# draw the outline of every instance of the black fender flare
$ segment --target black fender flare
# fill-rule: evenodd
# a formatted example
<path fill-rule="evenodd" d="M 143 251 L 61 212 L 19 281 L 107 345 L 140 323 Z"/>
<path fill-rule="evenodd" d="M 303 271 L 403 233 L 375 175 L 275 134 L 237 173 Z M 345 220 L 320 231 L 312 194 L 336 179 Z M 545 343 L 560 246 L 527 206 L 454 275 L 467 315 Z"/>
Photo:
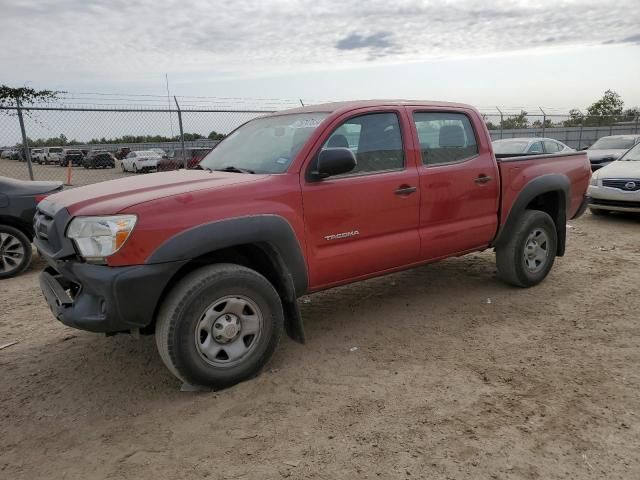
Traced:
<path fill-rule="evenodd" d="M 543 194 L 551 192 L 561 192 L 564 194 L 560 196 L 561 201 L 556 218 L 553 218 L 557 231 L 558 239 L 557 256 L 564 256 L 566 244 L 566 229 L 567 211 L 570 206 L 570 198 L 571 184 L 569 178 L 561 174 L 548 174 L 535 178 L 526 184 L 514 202 L 510 211 L 504 224 L 500 229 L 492 245 L 494 247 L 498 247 L 507 242 L 512 235 L 518 220 L 529 204 L 537 197 Z"/>
<path fill-rule="evenodd" d="M 266 214 L 232 218 L 203 224 L 182 232 L 165 241 L 149 256 L 145 263 L 150 264 L 191 260 L 215 251 L 242 245 L 260 245 L 280 273 L 284 289 L 282 301 L 286 319 L 285 324 L 287 334 L 296 341 L 304 344 L 304 330 L 296 299 L 305 294 L 308 288 L 308 273 L 301 246 L 292 227 L 287 220 L 277 215 Z"/>

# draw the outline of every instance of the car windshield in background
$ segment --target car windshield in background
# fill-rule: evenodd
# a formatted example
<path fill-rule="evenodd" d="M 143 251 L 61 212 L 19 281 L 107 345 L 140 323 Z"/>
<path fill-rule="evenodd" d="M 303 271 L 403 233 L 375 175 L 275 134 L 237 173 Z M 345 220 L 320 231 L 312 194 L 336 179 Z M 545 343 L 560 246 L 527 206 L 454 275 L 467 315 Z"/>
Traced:
<path fill-rule="evenodd" d="M 139 151 L 135 154 L 139 157 L 158 157 L 160 156 L 157 152 L 153 151 Z"/>
<path fill-rule="evenodd" d="M 610 138 L 604 137 L 595 142 L 589 149 L 592 150 L 604 150 L 623 149 L 627 149 L 631 148 L 634 144 L 634 140 L 625 138 Z"/>
<path fill-rule="evenodd" d="M 639 143 L 625 154 L 624 156 L 619 159 L 622 161 L 640 161 L 640 143 Z"/>
<path fill-rule="evenodd" d="M 519 154 L 524 153 L 529 143 L 524 141 L 499 141 L 493 143 L 493 147 L 494 153 L 499 154 Z"/>
<path fill-rule="evenodd" d="M 49 148 L 49 152 L 52 153 L 62 153 L 63 151 L 63 149 L 61 148 Z"/>
<path fill-rule="evenodd" d="M 259 118 L 246 123 L 224 139 L 200 163 L 201 168 L 214 170 L 235 169 L 268 174 L 283 173 L 320 123 L 327 117 L 329 113 L 301 113 Z"/>

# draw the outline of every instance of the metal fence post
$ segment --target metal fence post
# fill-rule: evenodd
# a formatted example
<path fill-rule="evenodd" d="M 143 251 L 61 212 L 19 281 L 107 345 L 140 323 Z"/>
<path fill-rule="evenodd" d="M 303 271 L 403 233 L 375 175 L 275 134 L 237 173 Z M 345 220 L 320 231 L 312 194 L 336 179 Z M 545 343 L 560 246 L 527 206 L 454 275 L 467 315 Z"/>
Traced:
<path fill-rule="evenodd" d="M 503 114 L 500 109 L 496 106 L 496 110 L 499 112 L 500 116 L 500 139 L 504 138 L 503 137 Z"/>
<path fill-rule="evenodd" d="M 634 133 L 638 134 L 638 126 L 640 115 L 636 115 L 635 122 L 635 128 Z"/>
<path fill-rule="evenodd" d="M 578 144 L 578 150 L 582 149 L 581 148 L 581 145 L 583 133 L 583 124 L 581 121 L 580 126 Z"/>
<path fill-rule="evenodd" d="M 32 164 L 30 150 L 26 133 L 23 117 L 20 99 L 18 98 L 16 99 L 17 109 L 17 113 L 19 121 L 23 143 L 24 157 L 27 163 L 30 180 L 34 180 Z"/>
<path fill-rule="evenodd" d="M 178 112 L 178 116 L 180 133 L 182 152 L 184 169 L 188 169 L 188 165 L 187 160 L 185 148 L 184 134 L 182 118 L 181 110 L 178 102 L 176 97 L 174 95 L 174 100 L 176 104 Z"/>
<path fill-rule="evenodd" d="M 546 114 L 542 108 L 540 106 L 539 108 L 542 113 L 543 113 L 542 132 L 542 137 L 545 137 L 546 125 Z"/>

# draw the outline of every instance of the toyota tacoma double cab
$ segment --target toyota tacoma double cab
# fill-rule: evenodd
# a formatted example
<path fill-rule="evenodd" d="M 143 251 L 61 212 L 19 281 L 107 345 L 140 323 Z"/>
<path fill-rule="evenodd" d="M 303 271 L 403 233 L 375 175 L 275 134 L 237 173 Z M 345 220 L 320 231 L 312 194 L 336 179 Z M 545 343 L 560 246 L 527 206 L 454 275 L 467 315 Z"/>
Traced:
<path fill-rule="evenodd" d="M 367 101 L 308 106 L 253 119 L 233 131 L 202 160 L 197 169 L 157 173 L 142 177 L 126 178 L 63 191 L 40 201 L 35 219 L 35 245 L 49 264 L 40 277 L 41 289 L 55 317 L 68 326 L 100 333 L 154 334 L 160 357 L 171 372 L 187 384 L 217 388 L 229 386 L 255 375 L 271 357 L 284 331 L 299 343 L 305 338 L 297 300 L 302 295 L 471 252 L 495 248 L 498 277 L 519 288 L 536 285 L 547 276 L 557 256 L 565 255 L 566 221 L 581 214 L 587 205 L 585 193 L 590 181 L 590 164 L 584 152 L 496 158 L 484 120 L 477 110 L 464 104 L 403 101 Z"/>

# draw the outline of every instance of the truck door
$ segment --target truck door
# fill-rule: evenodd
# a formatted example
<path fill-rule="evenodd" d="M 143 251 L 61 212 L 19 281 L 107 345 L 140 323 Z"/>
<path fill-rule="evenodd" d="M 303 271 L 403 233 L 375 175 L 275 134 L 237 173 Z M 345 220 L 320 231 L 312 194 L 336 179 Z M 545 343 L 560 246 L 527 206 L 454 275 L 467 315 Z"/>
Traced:
<path fill-rule="evenodd" d="M 480 123 L 480 118 L 461 109 L 448 111 L 413 108 L 410 113 L 416 141 L 415 147 L 419 152 L 420 163 L 418 167 L 421 194 L 420 217 L 421 259 L 426 260 L 439 258 L 489 245 L 497 232 L 500 184 L 499 172 L 486 135 L 480 134 L 486 127 Z"/>
<path fill-rule="evenodd" d="M 416 166 L 408 157 L 406 146 L 412 143 L 408 120 L 402 109 L 379 108 L 365 113 L 347 114 L 337 119 L 328 130 L 327 136 L 323 139 L 321 148 L 340 147 L 350 148 L 356 155 L 357 167 L 351 172 L 317 181 L 302 179 L 302 189 L 311 289 L 317 289 L 337 284 L 416 262 L 419 257 L 418 217 L 420 196 Z M 313 169 L 313 163 L 317 157 L 317 151 L 307 168 L 307 172 Z"/>

